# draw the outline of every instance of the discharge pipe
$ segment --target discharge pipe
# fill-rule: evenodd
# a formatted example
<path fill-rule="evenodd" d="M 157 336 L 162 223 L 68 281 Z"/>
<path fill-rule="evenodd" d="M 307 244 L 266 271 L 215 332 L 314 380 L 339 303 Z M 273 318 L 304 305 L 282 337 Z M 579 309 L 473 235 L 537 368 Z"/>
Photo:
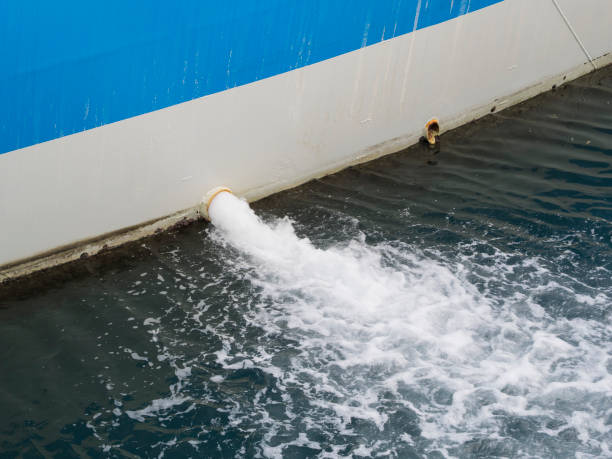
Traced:
<path fill-rule="evenodd" d="M 205 194 L 200 204 L 200 213 L 206 220 L 210 221 L 209 209 L 212 202 L 220 193 L 228 193 L 233 194 L 231 189 L 223 186 L 219 186 L 212 189 Z"/>

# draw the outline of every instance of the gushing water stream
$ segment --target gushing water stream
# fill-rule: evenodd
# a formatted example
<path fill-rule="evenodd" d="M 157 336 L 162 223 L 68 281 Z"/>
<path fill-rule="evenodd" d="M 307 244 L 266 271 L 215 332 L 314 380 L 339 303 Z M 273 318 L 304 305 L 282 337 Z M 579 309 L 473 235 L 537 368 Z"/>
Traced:
<path fill-rule="evenodd" d="M 497 252 L 489 275 L 498 277 L 505 291 L 502 298 L 481 293 L 470 281 L 470 259 L 453 262 L 432 259 L 411 246 L 383 244 L 370 246 L 363 237 L 325 249 L 316 248 L 307 238 L 297 236 L 291 221 L 285 218 L 266 224 L 242 201 L 229 193 L 222 193 L 214 200 L 209 210 L 216 240 L 240 250 L 240 263 L 233 265 L 261 291 L 262 299 L 252 320 L 272 335 L 280 334 L 295 343 L 296 353 L 285 367 L 276 366 L 263 345 L 256 364 L 278 378 L 279 390 L 299 389 L 308 399 L 298 415 L 290 398 L 285 400 L 288 412 L 305 419 L 311 428 L 325 429 L 331 422 L 340 434 L 358 436 L 365 425 L 378 431 L 379 441 L 360 446 L 359 454 L 370 455 L 396 447 L 398 443 L 431 442 L 432 449 L 469 441 L 475 433 L 490 439 L 502 439 L 512 421 L 528 419 L 521 428 L 532 429 L 531 435 L 558 433 L 571 428 L 586 442 L 610 433 L 605 420 L 612 379 L 608 371 L 610 325 L 552 317 L 531 298 L 540 285 L 529 286 L 503 278 L 521 267 L 533 270 L 534 277 L 546 278 L 547 270 L 534 258 L 525 258 L 513 267 L 505 263 L 508 257 Z M 284 445 L 266 449 L 268 455 L 281 455 Z M 269 422 L 270 436 L 284 424 Z M 576 408 L 568 412 L 560 407 L 569 402 Z M 608 444 L 602 442 L 602 453 L 609 454 Z"/>

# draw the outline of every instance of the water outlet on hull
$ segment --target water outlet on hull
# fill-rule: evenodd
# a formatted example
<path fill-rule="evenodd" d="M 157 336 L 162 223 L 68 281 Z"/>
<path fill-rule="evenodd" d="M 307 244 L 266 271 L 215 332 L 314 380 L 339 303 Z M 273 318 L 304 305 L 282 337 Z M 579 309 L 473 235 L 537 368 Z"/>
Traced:
<path fill-rule="evenodd" d="M 426 131 L 426 140 L 430 146 L 435 146 L 437 142 L 440 131 L 440 127 L 439 122 L 437 118 L 433 118 L 427 122 L 425 127 Z"/>
<path fill-rule="evenodd" d="M 201 214 L 206 220 L 210 221 L 210 216 L 208 211 L 211 204 L 214 199 L 221 193 L 228 193 L 233 194 L 231 190 L 228 187 L 220 186 L 212 189 L 205 194 L 201 201 L 199 209 Z"/>

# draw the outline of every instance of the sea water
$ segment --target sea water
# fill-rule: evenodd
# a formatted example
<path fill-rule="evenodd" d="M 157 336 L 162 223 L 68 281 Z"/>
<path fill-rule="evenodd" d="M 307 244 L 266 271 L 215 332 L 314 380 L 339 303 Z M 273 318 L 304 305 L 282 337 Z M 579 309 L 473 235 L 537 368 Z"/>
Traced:
<path fill-rule="evenodd" d="M 435 150 L 422 145 L 279 194 L 252 206 L 227 192 L 217 196 L 209 208 L 212 224 L 197 223 L 179 232 L 144 242 L 138 251 L 109 266 L 91 265 L 89 273 L 13 300 L 4 300 L 0 312 L 0 457 L 379 457 L 611 457 L 612 450 L 612 69 L 604 70 L 517 107 L 444 135 Z"/>

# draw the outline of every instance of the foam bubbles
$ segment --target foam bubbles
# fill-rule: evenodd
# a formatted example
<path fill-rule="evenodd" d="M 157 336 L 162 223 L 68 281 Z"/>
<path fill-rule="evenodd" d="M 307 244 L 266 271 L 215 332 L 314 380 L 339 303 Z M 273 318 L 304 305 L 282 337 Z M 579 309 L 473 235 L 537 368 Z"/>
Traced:
<path fill-rule="evenodd" d="M 371 455 L 418 446 L 423 451 L 437 451 L 445 455 L 463 455 L 474 442 L 483 442 L 479 448 L 499 448 L 518 454 L 530 454 L 575 432 L 576 450 L 589 454 L 606 454 L 611 437 L 605 400 L 612 396 L 612 379 L 608 370 L 612 327 L 600 322 L 551 316 L 536 300 L 543 288 L 567 291 L 536 258 L 508 262 L 509 255 L 494 251 L 487 269 L 475 265 L 469 256 L 445 260 L 444 254 L 428 254 L 401 243 L 369 246 L 363 237 L 323 250 L 297 235 L 291 221 L 285 218 L 266 224 L 244 202 L 227 193 L 221 193 L 208 209 L 215 228 L 210 235 L 219 243 L 238 250 L 236 260 L 227 266 L 236 274 L 247 277 L 260 294 L 251 322 L 272 337 L 281 335 L 295 345 L 293 356 L 283 366 L 277 363 L 278 348 L 262 344 L 248 362 L 276 377 L 276 388 L 287 395 L 284 400 L 287 412 L 304 419 L 309 433 L 335 430 L 338 434 L 338 448 L 346 447 L 352 437 L 355 455 Z M 283 454 L 283 443 L 269 434 L 261 447 L 272 456 Z M 610 296 L 600 292 L 591 296 L 580 294 L 575 301 L 596 305 L 610 302 Z M 236 357 L 225 349 L 217 360 L 227 368 L 236 364 Z M 546 286 L 526 284 L 516 272 L 529 272 L 529 279 L 547 278 Z M 287 424 L 264 416 L 267 428 L 274 432 L 287 428 Z M 299 392 L 307 400 L 296 409 L 297 398 L 286 394 Z M 251 415 L 235 412 L 235 422 L 239 423 Z M 529 434 L 533 445 L 519 441 Z M 268 408 L 261 404 L 258 416 Z"/>

